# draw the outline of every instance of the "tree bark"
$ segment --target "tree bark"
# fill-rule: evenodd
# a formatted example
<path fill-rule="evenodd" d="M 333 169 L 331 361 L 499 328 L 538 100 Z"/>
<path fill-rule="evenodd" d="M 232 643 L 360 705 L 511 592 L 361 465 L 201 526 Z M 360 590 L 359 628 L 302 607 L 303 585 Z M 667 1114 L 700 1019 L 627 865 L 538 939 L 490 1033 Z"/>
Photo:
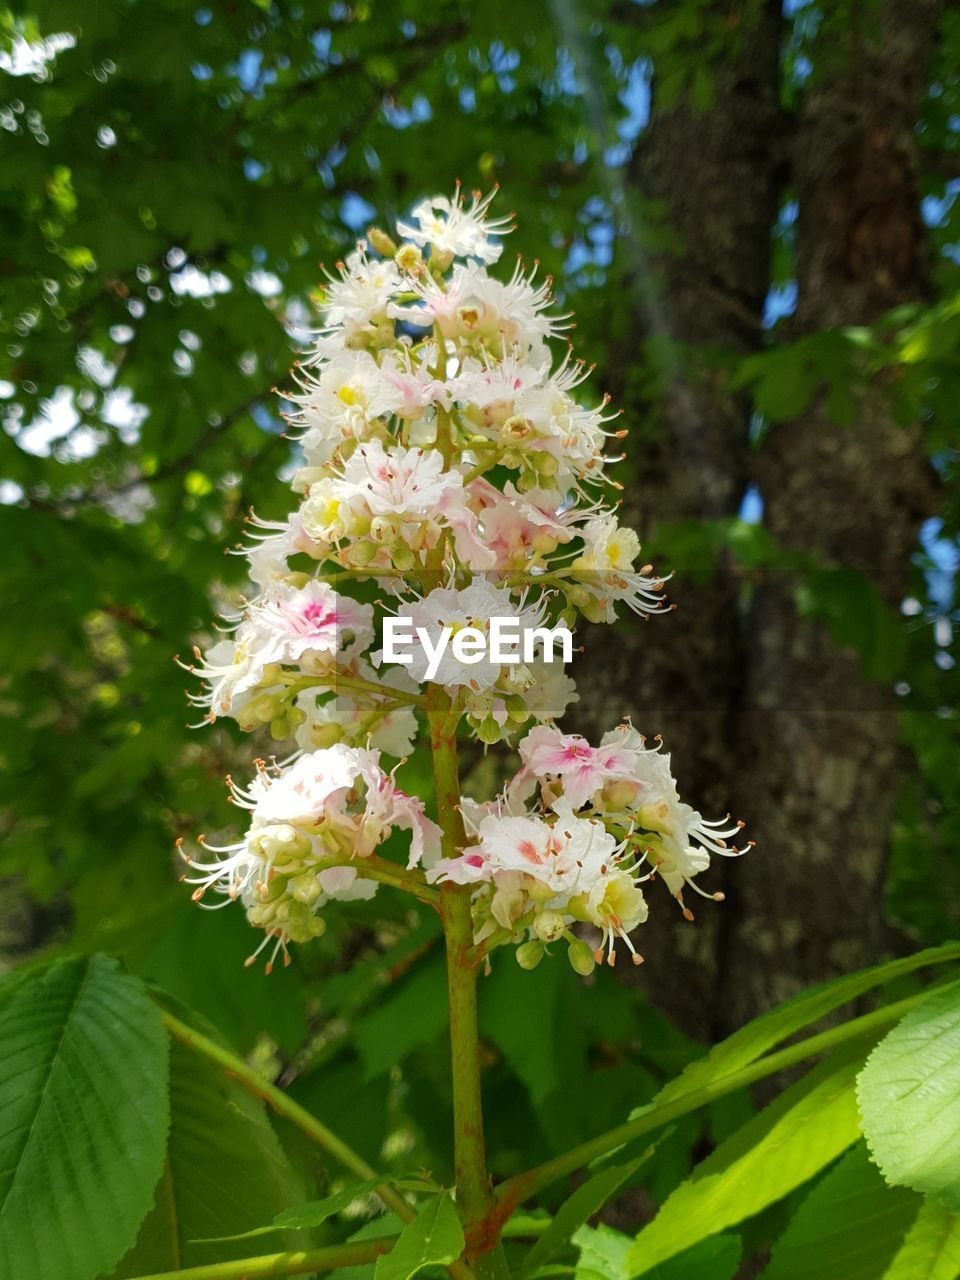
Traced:
<path fill-rule="evenodd" d="M 661 108 L 654 81 L 651 119 L 633 158 L 628 180 L 635 199 L 662 203 L 665 224 L 680 237 L 678 246 L 634 267 L 621 293 L 629 312 L 619 323 L 627 337 L 608 361 L 607 376 L 616 403 L 623 407 L 634 478 L 625 490 L 622 518 L 654 544 L 664 524 L 717 520 L 737 514 L 747 482 L 748 398 L 730 395 L 711 354 L 718 348 L 741 356 L 759 348 L 768 283 L 771 235 L 781 195 L 784 123 L 779 104 L 780 3 L 768 0 L 732 33 L 731 54 L 715 71 L 713 105 L 699 112 L 682 100 Z M 596 736 L 628 713 L 642 733 L 662 734 L 683 794 L 707 814 L 722 814 L 731 805 L 730 737 L 741 667 L 736 578 L 728 571 L 691 577 L 693 565 L 671 562 L 677 611 L 643 626 L 624 620 L 614 629 L 595 627 L 587 630 L 575 724 L 583 732 Z M 641 943 L 648 965 L 635 973 L 657 1004 L 689 1032 L 707 1039 L 713 1029 L 713 971 L 720 921 L 718 908 L 693 898 L 697 924 L 688 923 L 668 900 L 652 913 Z M 633 380 L 616 372 L 635 370 L 641 339 L 666 337 L 677 360 L 663 371 L 664 385 L 650 389 L 650 378 Z M 728 23 L 730 6 L 718 6 L 712 21 Z M 664 886 L 653 884 L 651 897 L 666 898 Z"/>
<path fill-rule="evenodd" d="M 758 848 L 732 878 L 732 923 L 723 948 L 718 1030 L 724 1031 L 807 984 L 874 961 L 881 946 L 883 878 L 898 781 L 897 712 L 891 681 L 865 680 L 857 654 L 839 649 L 821 624 L 798 616 L 794 582 L 772 573 L 756 595 L 737 738 L 738 803 L 758 833 Z M 927 294 L 928 251 L 920 214 L 919 159 L 915 134 L 939 17 L 939 0 L 853 6 L 854 21 L 824 30 L 816 80 L 805 93 L 793 169 L 793 188 L 798 202 L 796 334 L 875 322 L 891 307 Z M 808 553 L 824 566 L 864 573 L 892 610 L 900 604 L 922 521 L 936 509 L 934 478 L 918 426 L 895 425 L 882 386 L 868 386 L 859 397 L 857 419 L 848 429 L 835 425 L 820 402 L 799 420 L 772 427 L 758 455 L 757 478 L 766 501 L 766 525 L 779 545 Z"/>
<path fill-rule="evenodd" d="M 654 110 L 630 172 L 634 191 L 665 206 L 665 222 L 683 237 L 682 254 L 661 254 L 651 263 L 656 301 L 650 304 L 648 281 L 624 290 L 633 308 L 628 341 L 610 366 L 629 369 L 641 338 L 664 328 L 683 351 L 682 371 L 672 370 L 652 431 L 648 381 L 623 379 L 613 387 L 633 432 L 631 459 L 636 476 L 625 494 L 623 518 L 655 544 L 659 530 L 679 520 L 711 521 L 736 515 L 749 479 L 757 480 L 766 503 L 765 522 L 775 541 L 839 569 L 863 571 L 894 609 L 902 593 L 921 521 L 934 509 L 931 473 L 917 429 L 894 426 L 881 387 L 864 389 L 852 427 L 836 427 L 819 401 L 802 419 L 771 428 L 754 463 L 748 441 L 750 403 L 729 391 L 712 351 L 736 356 L 760 349 L 773 226 L 788 182 L 798 203 L 798 308 L 792 337 L 840 325 L 871 323 L 896 303 L 925 296 L 927 267 L 914 134 L 938 21 L 937 0 L 887 1 L 825 10 L 817 61 L 797 121 L 787 124 L 780 110 L 781 5 L 742 6 L 743 28 L 718 73 L 713 106 L 700 114 L 681 104 Z M 642 732 L 662 732 L 683 795 L 710 817 L 732 809 L 759 844 L 745 861 L 710 869 L 710 886 L 729 893 L 724 907 L 700 902 L 695 926 L 660 909 L 643 931 L 648 966 L 637 975 L 656 1003 L 692 1035 L 715 1038 L 802 986 L 871 961 L 880 945 L 884 864 L 897 783 L 896 703 L 889 685 L 863 680 L 857 655 L 839 649 L 822 626 L 797 614 L 795 581 L 770 573 L 745 613 L 739 579 L 724 565 L 704 584 L 675 563 L 677 612 L 629 632 L 587 634 L 577 727 L 595 735 L 629 709 Z"/>

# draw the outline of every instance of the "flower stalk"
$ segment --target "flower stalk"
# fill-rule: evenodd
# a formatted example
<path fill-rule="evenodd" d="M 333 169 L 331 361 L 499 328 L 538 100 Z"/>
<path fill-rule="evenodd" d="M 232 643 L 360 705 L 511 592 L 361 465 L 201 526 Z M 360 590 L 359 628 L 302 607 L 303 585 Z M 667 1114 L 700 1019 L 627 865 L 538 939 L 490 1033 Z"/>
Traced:
<path fill-rule="evenodd" d="M 457 1202 L 467 1238 L 467 1253 L 477 1277 L 499 1278 L 507 1274 L 498 1230 L 491 1233 L 486 1228 L 495 1201 L 486 1165 L 481 1088 L 481 1070 L 477 1010 L 477 966 L 472 957 L 473 931 L 469 888 L 449 882 L 442 884 L 440 908 L 446 948 L 450 1026 L 454 1124 L 454 1150 Z M 455 713 L 449 696 L 438 686 L 431 689 L 426 700 L 442 855 L 450 859 L 460 854 L 466 839 L 460 809 L 460 792 Z"/>

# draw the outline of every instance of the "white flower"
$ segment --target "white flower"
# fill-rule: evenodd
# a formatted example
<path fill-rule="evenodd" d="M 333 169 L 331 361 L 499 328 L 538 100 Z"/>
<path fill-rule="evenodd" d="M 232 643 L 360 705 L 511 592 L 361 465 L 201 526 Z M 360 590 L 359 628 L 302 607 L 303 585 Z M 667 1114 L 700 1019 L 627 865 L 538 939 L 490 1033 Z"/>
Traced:
<path fill-rule="evenodd" d="M 355 876 L 362 873 L 362 859 L 371 855 L 395 827 L 411 831 L 411 850 L 407 866 L 432 865 L 440 855 L 439 829 L 425 816 L 421 801 L 402 792 L 380 766 L 378 751 L 340 745 L 301 755 L 288 766 L 268 771 L 264 766 L 246 789 L 230 783 L 234 802 L 251 812 L 250 826 L 242 841 L 218 848 L 201 841 L 206 852 L 223 855 L 209 862 L 186 861 L 197 874 L 186 879 L 198 887 L 193 895 L 198 901 L 210 888 L 230 900 L 242 899 L 252 920 L 278 938 L 280 947 L 316 935 L 315 913 L 321 893 L 369 897 L 368 891 L 354 889 Z M 337 859 L 353 868 L 354 876 L 317 877 L 331 868 L 316 864 Z"/>
<path fill-rule="evenodd" d="M 750 840 L 742 849 L 728 843 L 729 838 L 739 834 L 744 824 L 730 819 L 708 820 L 680 798 L 670 767 L 670 756 L 658 750 L 637 749 L 637 742 L 643 741 L 631 726 L 622 725 L 604 735 L 603 744 L 618 750 L 626 749 L 635 751 L 636 768 L 631 783 L 619 796 L 626 814 L 644 834 L 637 842 L 672 894 L 683 904 L 682 894 L 686 884 L 701 896 L 718 901 L 723 900 L 723 894 L 704 892 L 694 882 L 694 878 L 709 867 L 711 854 L 737 858 L 755 843 Z M 692 919 L 688 908 L 683 912 Z"/>
<path fill-rule="evenodd" d="M 338 446 L 348 439 L 364 440 L 370 436 L 375 422 L 399 411 L 404 402 L 404 396 L 394 380 L 384 375 L 374 358 L 366 351 L 346 351 L 322 366 L 319 376 L 301 375 L 302 390 L 289 398 L 300 407 L 288 420 L 293 427 L 303 431 L 300 440 L 308 465 L 323 465 L 330 460 Z"/>
<path fill-rule="evenodd" d="M 496 262 L 502 251 L 502 246 L 493 242 L 490 236 L 507 234 L 511 229 L 511 215 L 489 220 L 485 217 L 496 192 L 496 188 L 485 197 L 481 197 L 479 192 L 474 192 L 470 206 L 465 208 L 463 197 L 458 186 L 452 200 L 442 195 L 422 201 L 413 210 L 414 223 L 398 222 L 397 229 L 400 235 L 422 247 L 429 245 L 435 260 L 444 267 L 455 257 L 474 257 L 489 265 Z"/>
<path fill-rule="evenodd" d="M 620 525 L 615 514 L 602 514 L 588 520 L 579 532 L 584 544 L 581 554 L 571 563 L 567 572 L 591 598 L 599 612 L 595 618 L 587 608 L 587 616 L 593 620 L 613 621 L 615 617 L 614 602 L 622 601 L 633 611 L 642 615 L 659 612 L 667 608 L 662 595 L 665 580 L 654 575 L 650 564 L 635 572 L 632 566 L 640 550 L 639 539 L 633 530 Z"/>
<path fill-rule="evenodd" d="M 342 653 L 349 655 L 367 647 L 373 637 L 373 607 L 340 595 L 325 582 L 310 579 L 302 588 L 287 582 L 280 582 L 250 607 L 239 631 L 248 646 L 262 648 L 268 662 L 294 664 L 307 657 L 332 656 Z"/>
<path fill-rule="evenodd" d="M 479 578 L 463 589 L 438 588 L 404 608 L 404 616 L 409 618 L 414 636 L 422 628 L 429 640 L 412 645 L 408 669 L 413 679 L 421 683 L 427 680 L 431 652 L 436 652 L 438 646 L 444 646 L 433 680 L 449 689 L 465 687 L 479 691 L 492 688 L 500 678 L 505 665 L 486 653 L 476 662 L 461 661 L 456 655 L 451 640 L 463 628 L 473 628 L 489 639 L 492 618 L 516 618 L 518 638 L 514 641 L 503 636 L 503 650 L 519 658 L 522 654 L 523 636 L 525 632 L 542 624 L 542 613 L 533 609 L 518 609 L 510 592 Z"/>
<path fill-rule="evenodd" d="M 541 363 L 549 358 L 544 343 L 547 339 L 560 336 L 567 327 L 566 317 L 547 314 L 553 302 L 549 282 L 534 286 L 535 268 L 527 276 L 519 262 L 510 280 L 504 283 L 488 275 L 484 268 L 473 264 L 454 266 L 449 284 L 444 288 L 431 276 L 413 283 L 412 290 L 419 295 L 419 302 L 410 306 L 391 305 L 388 315 L 427 329 L 437 324 L 443 336 L 454 341 L 466 351 L 482 351 L 497 356 L 513 348 L 530 353 L 531 362 Z"/>
<path fill-rule="evenodd" d="M 446 409 L 451 407 L 451 389 L 445 381 L 436 378 L 432 371 L 434 348 L 429 343 L 421 356 L 421 364 L 412 364 L 409 351 L 388 352 L 380 368 L 380 375 L 384 383 L 392 389 L 396 398 L 392 411 L 402 418 L 418 421 L 430 407 L 437 404 Z"/>
<path fill-rule="evenodd" d="M 530 683 L 523 693 L 524 702 L 531 718 L 536 721 L 549 722 L 561 717 L 573 702 L 579 701 L 575 683 L 558 661 L 547 662 L 541 658 L 528 666 Z"/>
<path fill-rule="evenodd" d="M 270 585 L 275 579 L 288 573 L 287 561 L 292 556 L 302 552 L 317 560 L 323 560 L 330 552 L 329 544 L 312 537 L 306 530 L 298 512 L 294 512 L 286 521 L 266 521 L 252 514 L 247 519 L 255 532 L 251 532 L 252 544 L 238 549 L 238 553 L 245 555 L 248 559 L 250 579 L 257 585 L 264 588 Z"/>
<path fill-rule="evenodd" d="M 340 279 L 328 277 L 329 282 L 325 290 L 324 316 L 328 326 L 342 326 L 350 333 L 384 319 L 387 307 L 393 295 L 400 287 L 401 277 L 396 265 L 390 260 L 368 259 L 363 244 L 348 256 L 345 264 L 340 264 Z"/>
<path fill-rule="evenodd" d="M 636 756 L 634 752 L 612 743 L 594 749 L 581 735 L 569 735 L 552 726 L 540 725 L 531 730 L 518 745 L 524 768 L 521 773 L 538 780 L 558 779 L 564 795 L 574 809 L 579 809 L 595 797 L 609 781 L 632 778 L 636 768 Z"/>
<path fill-rule="evenodd" d="M 212 721 L 219 717 L 235 716 L 263 684 L 267 660 L 262 650 L 237 640 L 225 639 L 208 648 L 206 655 L 195 649 L 197 664 L 179 664 L 192 674 L 204 680 L 209 686 L 205 692 L 188 694 L 191 705 L 207 708 L 206 719 Z"/>
<path fill-rule="evenodd" d="M 429 516 L 448 491 L 462 489 L 462 478 L 458 473 L 445 471 L 443 457 L 438 451 L 428 451 L 420 448 L 408 449 L 398 446 L 386 450 L 378 440 L 359 446 L 343 466 L 331 487 L 338 498 L 358 510 L 363 510 L 374 516 L 423 518 Z"/>

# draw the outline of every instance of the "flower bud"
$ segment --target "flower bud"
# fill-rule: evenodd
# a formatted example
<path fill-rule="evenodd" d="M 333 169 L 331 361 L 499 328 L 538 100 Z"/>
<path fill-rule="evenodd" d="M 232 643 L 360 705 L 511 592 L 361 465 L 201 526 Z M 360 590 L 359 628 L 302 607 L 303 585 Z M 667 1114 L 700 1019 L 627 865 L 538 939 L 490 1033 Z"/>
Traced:
<path fill-rule="evenodd" d="M 334 745 L 343 739 L 344 733 L 343 729 L 339 724 L 329 723 L 319 723 L 312 726 L 310 732 L 310 740 L 315 749 L 326 748 Z"/>
<path fill-rule="evenodd" d="M 581 611 L 584 617 L 589 621 L 595 623 L 602 623 L 608 614 L 605 606 L 601 601 L 595 600 L 590 600 L 581 607 Z"/>
<path fill-rule="evenodd" d="M 423 268 L 423 257 L 419 247 L 411 243 L 403 243 L 396 252 L 395 260 L 401 271 L 414 275 L 419 274 Z"/>
<path fill-rule="evenodd" d="M 643 790 L 643 786 L 640 782 L 627 779 L 609 781 L 605 784 L 602 791 L 602 797 L 605 804 L 608 808 L 616 810 L 624 809 L 634 803 Z"/>
<path fill-rule="evenodd" d="M 527 419 L 520 415 L 512 415 L 504 423 L 501 429 L 500 436 L 504 444 L 515 445 L 528 439 L 531 434 L 531 425 Z"/>
<path fill-rule="evenodd" d="M 530 714 L 524 699 L 521 694 L 511 694 L 503 701 L 508 715 L 511 721 L 520 724 L 524 723 L 528 719 Z"/>
<path fill-rule="evenodd" d="M 367 231 L 367 238 L 370 244 L 379 255 L 385 258 L 393 258 L 397 255 L 398 249 L 393 239 L 386 232 L 374 226 Z"/>
<path fill-rule="evenodd" d="M 541 940 L 546 943 L 554 942 L 563 935 L 566 928 L 564 918 L 560 912 L 547 909 L 536 916 L 533 922 L 533 930 Z"/>
<path fill-rule="evenodd" d="M 556 475 L 559 470 L 559 461 L 553 454 L 542 450 L 538 450 L 532 454 L 532 461 L 537 471 L 541 476 L 552 477 Z"/>
<path fill-rule="evenodd" d="M 348 551 L 350 563 L 358 567 L 365 567 L 373 561 L 378 552 L 377 544 L 372 541 L 362 541 L 351 546 Z"/>
<path fill-rule="evenodd" d="M 570 944 L 568 950 L 568 961 L 575 972 L 582 976 L 588 976 L 594 971 L 596 964 L 594 953 L 587 943 L 580 939 L 574 939 Z"/>
<path fill-rule="evenodd" d="M 534 939 L 519 946 L 516 951 L 516 959 L 521 968 L 528 970 L 534 970 L 542 959 L 544 954 L 544 947 L 542 943 Z"/>
<path fill-rule="evenodd" d="M 408 571 L 414 568 L 416 564 L 416 556 L 410 547 L 403 540 L 398 540 L 391 546 L 391 557 L 394 567 L 401 571 Z"/>
<path fill-rule="evenodd" d="M 322 891 L 317 875 L 313 872 L 307 872 L 292 879 L 289 884 L 290 892 L 298 902 L 309 906 L 316 902 Z"/>
<path fill-rule="evenodd" d="M 501 727 L 492 715 L 487 715 L 478 725 L 476 730 L 477 736 L 481 741 L 488 745 L 496 744 L 502 738 L 502 731 Z"/>
<path fill-rule="evenodd" d="M 279 715 L 270 722 L 270 730 L 271 738 L 275 741 L 282 741 L 290 736 L 290 727 L 288 719 L 285 715 Z"/>

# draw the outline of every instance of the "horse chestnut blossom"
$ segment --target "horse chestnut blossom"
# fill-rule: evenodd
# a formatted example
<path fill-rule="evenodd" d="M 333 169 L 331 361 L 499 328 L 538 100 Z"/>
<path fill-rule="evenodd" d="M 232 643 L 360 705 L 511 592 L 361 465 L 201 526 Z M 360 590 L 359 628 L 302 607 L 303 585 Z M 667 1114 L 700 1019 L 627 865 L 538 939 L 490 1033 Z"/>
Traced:
<path fill-rule="evenodd" d="M 240 901 L 271 959 L 323 932 L 327 903 L 370 898 L 382 883 L 411 893 L 438 912 L 478 966 L 499 946 L 514 945 L 519 963 L 529 969 L 553 948 L 565 947 L 574 970 L 584 975 L 623 947 L 639 963 L 636 942 L 658 878 L 691 919 L 686 896 L 723 897 L 699 884 L 714 857 L 739 857 L 740 822 L 707 820 L 679 798 L 667 754 L 624 722 L 594 744 L 555 725 L 577 696 L 572 678 L 544 647 L 544 629 L 665 613 L 664 578 L 643 562 L 637 533 L 621 525 L 605 447 L 624 438 L 605 397 L 588 396 L 589 369 L 567 349 L 556 355 L 570 318 L 555 311 L 550 279 L 519 262 L 505 280 L 493 275 L 511 219 L 489 217 L 492 194 L 466 200 L 458 187 L 453 196 L 424 200 L 389 234 L 375 227 L 326 281 L 321 325 L 293 376 L 287 418 L 296 449 L 290 513 L 278 522 L 251 517 L 250 586 L 217 642 L 188 667 L 204 685 L 191 699 L 211 722 L 225 716 L 276 744 L 247 788 L 230 783 L 232 800 L 250 813 L 248 830 L 236 843 L 184 853 L 195 898 Z M 517 748 L 520 766 L 499 795 L 482 804 L 461 796 L 456 748 L 457 733 Z M 422 740 L 437 784 L 434 818 L 396 780 Z M 479 655 L 445 641 L 467 629 L 478 644 L 505 617 L 515 625 L 513 648 Z M 402 620 L 422 645 L 403 659 L 387 640 L 387 618 Z M 398 861 L 392 833 L 410 832 L 408 857 Z"/>

